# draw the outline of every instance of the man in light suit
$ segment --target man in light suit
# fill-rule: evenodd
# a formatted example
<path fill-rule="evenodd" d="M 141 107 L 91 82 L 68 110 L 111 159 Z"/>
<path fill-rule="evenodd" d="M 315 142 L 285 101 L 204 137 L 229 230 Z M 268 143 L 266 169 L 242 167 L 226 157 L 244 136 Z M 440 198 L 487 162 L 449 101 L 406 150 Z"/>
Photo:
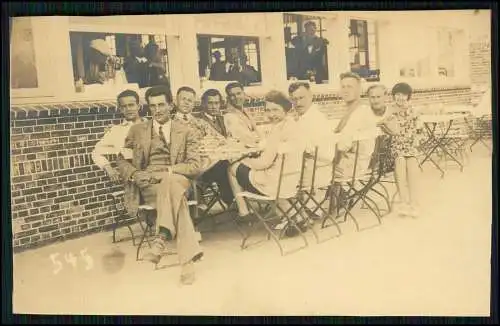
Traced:
<path fill-rule="evenodd" d="M 257 129 L 254 121 L 247 114 L 243 109 L 246 98 L 243 85 L 237 82 L 231 82 L 226 86 L 225 90 L 227 97 L 227 110 L 224 116 L 224 124 L 225 124 L 228 136 L 250 146 L 255 145 L 262 139 L 262 136 Z"/>
<path fill-rule="evenodd" d="M 151 121 L 134 125 L 126 138 L 124 148 L 118 160 L 118 168 L 123 179 L 135 185 L 135 190 L 132 195 L 127 198 L 127 207 L 132 209 L 140 204 L 142 198 L 142 202 L 157 209 L 157 230 L 158 237 L 155 241 L 153 249 L 145 258 L 156 264 L 160 261 L 163 252 L 166 246 L 166 241 L 176 238 L 178 255 L 182 267 L 181 280 L 182 284 L 191 284 L 194 280 L 194 268 L 193 263 L 203 256 L 189 212 L 186 197 L 186 192 L 190 186 L 189 178 L 195 177 L 199 172 L 198 133 L 187 125 L 170 119 L 170 113 L 172 105 L 172 96 L 170 90 L 162 85 L 148 89 L 145 95 L 148 105 L 153 117 Z"/>

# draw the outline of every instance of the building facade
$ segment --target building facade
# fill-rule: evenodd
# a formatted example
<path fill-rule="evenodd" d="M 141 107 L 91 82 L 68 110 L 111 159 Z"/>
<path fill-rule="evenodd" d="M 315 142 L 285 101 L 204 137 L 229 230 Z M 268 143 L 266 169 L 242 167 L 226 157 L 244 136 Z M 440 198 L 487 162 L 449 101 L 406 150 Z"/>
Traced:
<path fill-rule="evenodd" d="M 415 88 L 414 103 L 419 104 L 448 103 L 467 103 L 473 100 L 475 84 L 488 84 L 489 66 L 489 43 L 479 48 L 472 40 L 485 33 L 489 36 L 489 13 L 466 10 L 441 12 L 303 12 L 81 17 L 20 17 L 11 20 L 11 192 L 14 248 L 20 248 L 107 228 L 113 222 L 114 210 L 109 193 L 118 190 L 91 161 L 90 153 L 108 125 L 119 121 L 115 103 L 116 94 L 127 88 L 137 89 L 142 95 L 149 84 L 131 73 L 126 63 L 128 59 L 145 57 L 156 62 L 174 90 L 182 86 L 191 86 L 200 94 L 209 87 L 222 90 L 229 80 L 242 80 L 249 96 L 248 111 L 261 123 L 266 123 L 262 113 L 262 95 L 271 88 L 286 91 L 291 80 L 310 80 L 316 101 L 328 116 L 337 117 L 342 114 L 338 93 L 340 72 L 355 71 L 365 79 L 364 87 L 378 81 L 389 87 L 400 81 L 407 82 Z M 97 66 L 91 49 L 96 39 L 103 40 L 106 48 L 117 61 L 104 64 L 107 81 L 97 83 L 87 82 Z M 236 63 L 245 74 L 231 75 L 225 69 Z"/>

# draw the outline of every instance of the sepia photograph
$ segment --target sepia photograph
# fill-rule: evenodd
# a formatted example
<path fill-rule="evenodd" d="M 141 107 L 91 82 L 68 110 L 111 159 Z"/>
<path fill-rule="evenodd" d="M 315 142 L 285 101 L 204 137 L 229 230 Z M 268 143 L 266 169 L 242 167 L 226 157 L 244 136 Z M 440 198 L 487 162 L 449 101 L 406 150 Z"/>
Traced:
<path fill-rule="evenodd" d="M 89 16 L 18 16 L 9 18 L 10 68 L 10 180 L 13 263 L 12 310 L 14 314 L 69 315 L 258 316 L 439 316 L 490 317 L 492 225 L 492 125 L 491 10 L 244 12 Z"/>

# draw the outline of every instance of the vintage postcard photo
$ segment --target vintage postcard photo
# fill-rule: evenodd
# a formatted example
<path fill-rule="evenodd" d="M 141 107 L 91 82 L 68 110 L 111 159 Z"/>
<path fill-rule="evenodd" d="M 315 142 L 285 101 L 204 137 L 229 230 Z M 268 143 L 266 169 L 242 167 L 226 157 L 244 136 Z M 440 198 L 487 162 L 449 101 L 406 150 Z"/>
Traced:
<path fill-rule="evenodd" d="M 490 316 L 492 181 L 491 11 L 487 10 L 444 10 L 438 11 L 327 11 L 90 16 L 28 16 L 10 18 L 10 157 L 13 258 L 13 312 L 19 314 L 277 316 Z"/>

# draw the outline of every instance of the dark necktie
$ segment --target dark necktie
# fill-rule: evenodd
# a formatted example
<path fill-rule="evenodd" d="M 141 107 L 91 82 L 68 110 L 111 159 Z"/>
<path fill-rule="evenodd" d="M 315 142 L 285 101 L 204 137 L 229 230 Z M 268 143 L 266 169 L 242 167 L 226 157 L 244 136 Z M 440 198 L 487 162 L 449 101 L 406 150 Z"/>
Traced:
<path fill-rule="evenodd" d="M 188 121 L 188 118 L 186 114 L 184 114 L 183 117 L 184 121 Z"/>
<path fill-rule="evenodd" d="M 166 140 L 165 137 L 165 136 L 162 129 L 162 127 L 164 126 L 160 125 L 159 130 L 159 135 L 162 142 L 166 145 L 168 145 Z"/>

